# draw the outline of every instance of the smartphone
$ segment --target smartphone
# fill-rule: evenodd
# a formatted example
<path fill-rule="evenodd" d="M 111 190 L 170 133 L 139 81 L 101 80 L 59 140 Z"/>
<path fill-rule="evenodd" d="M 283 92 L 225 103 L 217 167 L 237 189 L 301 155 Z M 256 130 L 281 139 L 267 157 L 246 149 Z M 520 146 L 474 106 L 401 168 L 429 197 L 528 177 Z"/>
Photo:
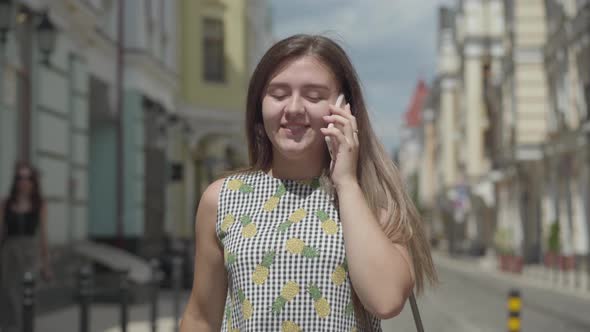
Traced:
<path fill-rule="evenodd" d="M 330 155 L 331 159 L 334 159 L 333 154 L 331 141 L 331 137 L 327 136 L 326 135 L 325 139 Z M 340 108 L 343 106 L 344 100 L 344 95 L 342 94 L 340 94 L 337 99 L 335 105 L 335 106 Z M 328 126 L 328 128 L 330 128 L 334 126 L 331 122 Z"/>

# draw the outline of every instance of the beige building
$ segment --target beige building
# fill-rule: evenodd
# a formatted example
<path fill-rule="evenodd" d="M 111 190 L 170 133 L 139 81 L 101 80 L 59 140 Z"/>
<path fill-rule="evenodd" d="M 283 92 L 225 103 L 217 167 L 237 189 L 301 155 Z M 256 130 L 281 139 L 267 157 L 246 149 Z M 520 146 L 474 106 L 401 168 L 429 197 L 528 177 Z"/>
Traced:
<path fill-rule="evenodd" d="M 503 1 L 490 0 L 484 1 L 458 1 L 455 8 L 442 7 L 439 14 L 438 48 L 437 99 L 438 110 L 435 114 L 435 130 L 438 144 L 436 149 L 439 215 L 445 226 L 447 236 L 453 249 L 478 250 L 490 240 L 493 223 L 492 207 L 495 202 L 493 186 L 489 177 L 492 168 L 493 152 L 490 142 L 493 131 L 492 116 L 489 112 L 485 102 L 485 79 L 489 73 L 499 73 L 505 47 L 502 38 L 504 34 Z"/>
<path fill-rule="evenodd" d="M 498 230 L 511 233 L 513 250 L 516 255 L 524 257 L 525 261 L 538 261 L 541 242 L 541 214 L 540 207 L 542 187 L 540 180 L 543 176 L 543 152 L 542 145 L 547 135 L 547 87 L 544 71 L 543 50 L 546 40 L 545 3 L 541 0 L 531 1 L 506 1 L 504 14 L 507 28 L 503 39 L 506 50 L 499 80 L 494 81 L 494 77 L 489 77 L 488 94 L 490 111 L 498 114 L 499 125 L 496 131 L 496 169 L 500 176 L 496 178 Z"/>
<path fill-rule="evenodd" d="M 575 258 L 588 257 L 589 249 L 589 221 L 588 201 L 589 197 L 588 186 L 590 180 L 589 161 L 590 103 L 590 1 L 553 0 L 547 2 L 547 43 L 544 54 L 549 95 L 547 119 L 549 140 L 545 146 L 546 165 L 545 189 L 543 199 L 543 232 L 544 238 L 548 237 L 551 224 L 558 223 L 560 227 L 560 254 L 570 258 L 569 262 L 573 262 Z M 544 253 L 550 249 L 543 245 Z"/>
<path fill-rule="evenodd" d="M 456 196 L 456 190 L 458 183 L 458 144 L 462 137 L 458 134 L 459 122 L 459 113 L 460 91 L 459 86 L 460 64 L 460 55 L 455 39 L 456 32 L 455 27 L 455 21 L 456 13 L 454 9 L 442 7 L 439 13 L 437 74 L 437 88 L 433 91 L 438 97 L 438 109 L 434 114 L 434 131 L 435 141 L 433 157 L 437 166 L 433 172 L 436 179 L 437 205 L 433 206 L 433 229 L 434 233 L 441 230 L 444 235 L 440 236 L 449 240 L 452 250 L 454 247 L 456 229 L 458 225 L 452 208 L 453 200 Z M 427 174 L 422 174 L 420 178 L 426 178 Z M 425 137 L 425 142 L 430 138 Z"/>
<path fill-rule="evenodd" d="M 418 183 L 418 201 L 423 210 L 422 213 L 431 217 L 432 210 L 436 202 L 436 194 L 440 185 L 436 173 L 436 138 L 437 136 L 435 118 L 436 94 L 431 91 L 422 112 L 422 121 L 421 125 L 422 131 L 422 148 L 418 174 L 419 172 Z"/>
<path fill-rule="evenodd" d="M 458 165 L 456 144 L 459 142 L 460 137 L 457 133 L 457 127 L 459 116 L 458 111 L 459 99 L 458 78 L 460 67 L 460 60 L 457 46 L 454 40 L 455 36 L 455 19 L 454 11 L 449 8 L 441 8 L 439 16 L 438 47 L 438 59 L 437 78 L 439 87 L 438 91 L 440 102 L 438 111 L 436 115 L 437 151 L 437 165 L 438 163 L 437 178 L 439 179 L 440 189 L 443 192 L 451 188 L 457 184 L 457 175 Z"/>
<path fill-rule="evenodd" d="M 247 158 L 244 129 L 245 102 L 249 78 L 253 67 L 271 42 L 271 32 L 269 4 L 267 0 L 248 1 L 244 0 L 180 0 L 180 17 L 178 24 L 180 39 L 178 54 L 180 67 L 180 94 L 177 101 L 180 117 L 184 119 L 172 132 L 168 150 L 170 159 L 182 173 L 182 179 L 169 186 L 169 196 L 168 211 L 175 211 L 169 215 L 167 225 L 168 231 L 178 237 L 189 238 L 193 236 L 194 216 L 201 193 L 210 183 L 225 171 L 246 164 Z"/>
<path fill-rule="evenodd" d="M 446 235 L 455 249 L 477 249 L 481 245 L 489 247 L 496 231 L 509 235 L 508 250 L 530 262 L 539 262 L 546 251 L 550 225 L 558 221 L 561 229 L 562 255 L 580 257 L 588 254 L 588 184 L 590 180 L 588 149 L 590 83 L 590 52 L 589 47 L 590 1 L 548 1 L 538 0 L 520 1 L 464 0 L 452 8 L 442 7 L 439 14 L 438 49 L 438 72 L 435 87 L 434 130 L 424 131 L 424 154 L 428 156 L 427 143 L 435 136 L 434 160 L 436 180 L 428 181 L 438 193 L 436 205 L 437 215 L 445 226 Z M 421 178 L 430 178 L 431 168 L 423 163 Z"/>

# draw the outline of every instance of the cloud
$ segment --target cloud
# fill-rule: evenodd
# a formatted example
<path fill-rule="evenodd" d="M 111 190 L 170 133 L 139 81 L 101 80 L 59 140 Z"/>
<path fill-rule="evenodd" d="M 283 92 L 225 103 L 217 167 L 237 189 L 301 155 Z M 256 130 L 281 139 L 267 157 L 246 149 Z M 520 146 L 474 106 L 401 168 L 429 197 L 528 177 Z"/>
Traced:
<path fill-rule="evenodd" d="M 324 2 L 316 1 L 293 2 L 289 7 L 287 12 L 278 16 L 275 21 L 276 25 L 276 34 L 281 37 L 300 32 L 313 33 L 320 33 L 326 31 L 333 31 L 342 36 L 347 44 L 357 47 L 377 46 L 381 43 L 391 43 L 396 41 L 390 37 L 409 35 L 416 37 L 421 37 L 415 30 L 417 23 L 424 21 L 435 8 L 431 1 L 400 0 L 396 1 L 386 0 L 366 0 L 364 1 L 328 1 Z M 279 7 L 282 1 L 277 1 Z M 302 15 L 296 15 L 299 11 Z"/>
<path fill-rule="evenodd" d="M 374 128 L 388 150 L 392 149 L 399 140 L 399 130 L 406 108 L 418 79 L 423 78 L 429 81 L 435 73 L 437 7 L 442 4 L 454 3 L 454 0 L 428 0 L 424 1 L 408 0 L 322 0 L 303 0 L 299 1 L 275 0 L 273 4 L 273 26 L 275 36 L 280 39 L 296 33 L 321 33 L 333 38 L 343 46 L 349 54 L 358 72 L 363 85 Z"/>

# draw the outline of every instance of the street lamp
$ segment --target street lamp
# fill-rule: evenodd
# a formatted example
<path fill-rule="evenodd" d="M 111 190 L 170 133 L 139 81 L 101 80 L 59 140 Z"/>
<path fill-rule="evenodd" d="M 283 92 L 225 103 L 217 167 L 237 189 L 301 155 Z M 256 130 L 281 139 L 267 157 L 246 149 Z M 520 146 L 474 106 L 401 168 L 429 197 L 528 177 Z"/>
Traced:
<path fill-rule="evenodd" d="M 37 27 L 37 35 L 39 47 L 40 50 L 43 55 L 43 62 L 45 65 L 49 65 L 49 59 L 52 52 L 54 51 L 55 47 L 57 31 L 53 23 L 51 22 L 47 11 L 42 14 L 41 21 Z"/>
<path fill-rule="evenodd" d="M 0 0 L 0 46 L 4 46 L 7 40 L 7 33 L 10 28 L 11 16 L 12 18 L 13 5 L 12 0 Z"/>
<path fill-rule="evenodd" d="M 167 118 L 169 126 L 174 126 L 179 122 L 179 118 L 178 115 L 171 113 L 172 114 L 168 114 L 168 118 Z"/>

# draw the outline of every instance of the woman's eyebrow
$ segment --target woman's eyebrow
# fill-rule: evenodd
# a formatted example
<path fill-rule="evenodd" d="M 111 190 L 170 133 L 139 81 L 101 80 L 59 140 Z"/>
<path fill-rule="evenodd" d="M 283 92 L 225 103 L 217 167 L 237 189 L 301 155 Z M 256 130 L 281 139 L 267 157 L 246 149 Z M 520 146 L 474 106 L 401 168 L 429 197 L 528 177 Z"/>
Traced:
<path fill-rule="evenodd" d="M 315 84 L 309 83 L 311 84 L 305 84 L 303 87 L 303 89 L 307 89 L 324 90 L 328 91 L 330 90 L 328 86 L 327 85 L 319 84 Z"/>
<path fill-rule="evenodd" d="M 313 90 L 311 89 L 320 90 L 324 90 L 329 91 L 330 89 L 327 85 L 314 83 L 307 83 L 309 84 L 304 84 L 301 89 L 308 90 Z M 288 83 L 280 82 L 274 82 L 276 83 L 271 83 L 268 85 L 268 89 L 282 88 L 286 89 L 290 89 L 290 85 Z"/>
<path fill-rule="evenodd" d="M 270 83 L 267 88 L 268 89 L 272 89 L 279 88 L 288 89 L 289 87 L 290 86 L 286 83 L 282 83 L 278 82 L 276 83 Z"/>

